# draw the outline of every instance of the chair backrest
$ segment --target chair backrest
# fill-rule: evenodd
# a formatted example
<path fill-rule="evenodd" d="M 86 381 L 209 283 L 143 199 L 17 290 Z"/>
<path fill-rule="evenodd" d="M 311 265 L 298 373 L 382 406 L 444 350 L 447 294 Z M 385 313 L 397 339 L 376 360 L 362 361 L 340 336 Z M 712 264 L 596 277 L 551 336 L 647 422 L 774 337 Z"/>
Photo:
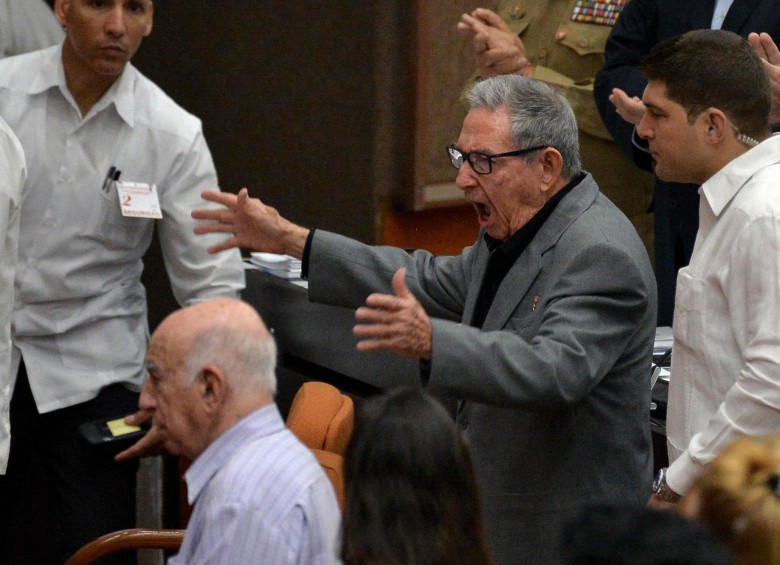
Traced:
<path fill-rule="evenodd" d="M 286 423 L 290 430 L 310 449 L 326 451 L 344 456 L 354 425 L 354 403 L 350 397 L 341 393 L 335 386 L 322 382 L 312 381 L 303 384 L 293 399 Z"/>
<path fill-rule="evenodd" d="M 314 454 L 333 485 L 340 508 L 344 506 L 344 456 L 354 425 L 354 403 L 350 397 L 341 393 L 336 387 L 323 382 L 312 381 L 303 384 L 294 397 L 287 419 L 287 426 Z"/>
<path fill-rule="evenodd" d="M 159 549 L 176 551 L 180 548 L 184 535 L 184 530 L 161 530 L 136 528 L 117 531 L 104 535 L 90 542 L 82 547 L 66 561 L 65 565 L 89 565 L 95 563 L 112 554 L 123 551 L 142 549 Z"/>
<path fill-rule="evenodd" d="M 313 453 L 322 467 L 333 486 L 339 506 L 343 511 L 345 495 L 344 468 L 344 457 L 338 454 L 326 451 L 314 449 Z"/>

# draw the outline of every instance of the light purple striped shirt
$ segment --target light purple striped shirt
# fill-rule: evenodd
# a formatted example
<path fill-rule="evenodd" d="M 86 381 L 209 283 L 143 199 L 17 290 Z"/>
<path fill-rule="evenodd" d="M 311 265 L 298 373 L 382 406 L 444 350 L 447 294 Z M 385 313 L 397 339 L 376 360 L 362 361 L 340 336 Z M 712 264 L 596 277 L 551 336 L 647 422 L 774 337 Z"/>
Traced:
<path fill-rule="evenodd" d="M 272 404 L 250 414 L 219 437 L 196 459 L 185 474 L 189 501 L 194 508 L 179 554 L 169 559 L 169 565 L 194 564 L 266 565 L 287 564 L 337 564 L 340 512 L 332 486 L 313 454 L 286 428 L 276 406 Z"/>

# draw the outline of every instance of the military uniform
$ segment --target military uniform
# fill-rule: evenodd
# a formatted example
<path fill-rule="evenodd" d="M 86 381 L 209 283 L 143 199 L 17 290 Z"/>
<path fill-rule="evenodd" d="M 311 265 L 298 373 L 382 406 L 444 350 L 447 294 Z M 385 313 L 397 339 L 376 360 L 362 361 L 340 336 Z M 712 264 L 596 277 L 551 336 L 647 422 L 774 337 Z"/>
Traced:
<path fill-rule="evenodd" d="M 527 59 L 535 66 L 533 77 L 553 86 L 565 96 L 574 110 L 580 130 L 581 155 L 583 167 L 593 175 L 603 193 L 624 212 L 636 228 L 649 253 L 653 258 L 653 215 L 647 211 L 652 201 L 654 186 L 653 176 L 641 170 L 623 155 L 604 126 L 596 107 L 593 95 L 594 78 L 604 63 L 604 47 L 620 8 L 620 0 L 607 3 L 576 0 L 513 0 L 501 2 L 497 12 L 512 30 L 519 35 L 525 46 Z"/>

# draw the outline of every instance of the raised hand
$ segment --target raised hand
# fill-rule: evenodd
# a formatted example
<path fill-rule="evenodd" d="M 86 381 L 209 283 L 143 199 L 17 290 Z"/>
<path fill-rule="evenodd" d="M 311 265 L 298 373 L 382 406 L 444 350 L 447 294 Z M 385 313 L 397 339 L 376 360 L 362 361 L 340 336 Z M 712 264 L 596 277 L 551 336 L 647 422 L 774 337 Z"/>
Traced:
<path fill-rule="evenodd" d="M 517 34 L 513 33 L 502 19 L 493 11 L 482 8 L 478 8 L 470 14 L 463 14 L 456 28 L 461 33 L 471 37 L 476 60 L 477 73 L 482 79 L 503 74 L 522 74 L 528 76 L 532 73 L 533 68 L 526 57 L 524 45 Z"/>
<path fill-rule="evenodd" d="M 768 33 L 751 33 L 748 37 L 748 41 L 761 59 L 770 81 L 772 92 L 772 105 L 769 120 L 770 125 L 775 126 L 780 125 L 780 51 Z"/>
<path fill-rule="evenodd" d="M 621 89 L 615 87 L 609 97 L 609 101 L 614 105 L 618 114 L 626 121 L 634 125 L 638 125 L 644 114 L 645 110 L 645 106 L 639 97 L 630 97 Z"/>

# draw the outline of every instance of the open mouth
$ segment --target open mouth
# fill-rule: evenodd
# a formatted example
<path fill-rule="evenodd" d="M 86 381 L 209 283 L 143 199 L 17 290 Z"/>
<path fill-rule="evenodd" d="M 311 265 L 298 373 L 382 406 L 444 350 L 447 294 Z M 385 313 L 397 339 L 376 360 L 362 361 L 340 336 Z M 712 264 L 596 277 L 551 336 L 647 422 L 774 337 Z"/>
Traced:
<path fill-rule="evenodd" d="M 490 209 L 486 205 L 476 202 L 472 202 L 473 205 L 478 217 L 478 221 L 481 227 L 485 227 L 489 220 L 491 213 Z"/>

